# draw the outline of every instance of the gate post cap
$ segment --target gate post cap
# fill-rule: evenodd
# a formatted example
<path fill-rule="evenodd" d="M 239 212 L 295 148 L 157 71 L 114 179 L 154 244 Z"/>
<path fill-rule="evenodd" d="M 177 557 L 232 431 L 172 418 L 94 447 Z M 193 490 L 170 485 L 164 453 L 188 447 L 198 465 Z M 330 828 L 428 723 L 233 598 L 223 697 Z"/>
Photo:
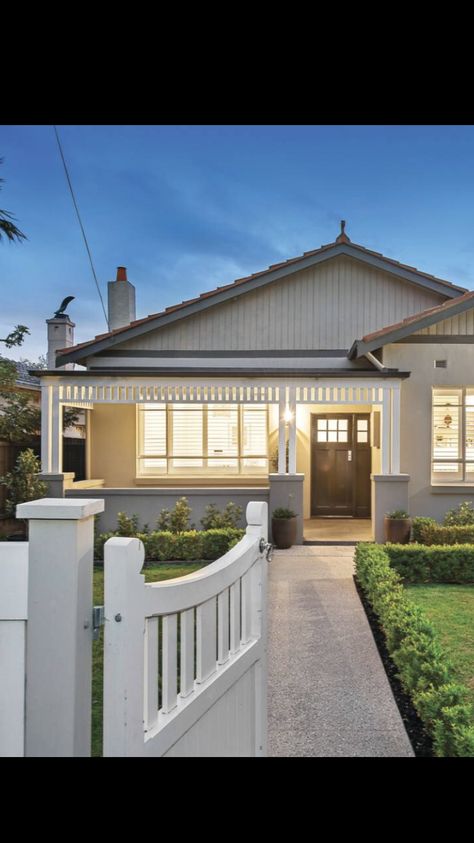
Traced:
<path fill-rule="evenodd" d="M 103 499 L 86 499 L 44 498 L 33 501 L 17 504 L 16 513 L 17 518 L 39 520 L 80 520 L 104 511 L 105 507 L 105 503 Z"/>
<path fill-rule="evenodd" d="M 264 501 L 253 501 L 248 503 L 246 510 L 246 520 L 248 525 L 254 525 L 258 526 L 265 525 L 268 517 L 268 504 Z"/>

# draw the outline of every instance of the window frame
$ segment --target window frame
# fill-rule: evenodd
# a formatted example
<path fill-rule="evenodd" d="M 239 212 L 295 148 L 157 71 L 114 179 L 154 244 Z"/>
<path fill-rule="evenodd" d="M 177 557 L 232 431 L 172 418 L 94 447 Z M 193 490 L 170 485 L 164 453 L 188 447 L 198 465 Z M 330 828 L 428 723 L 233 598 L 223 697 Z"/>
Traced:
<path fill-rule="evenodd" d="M 235 460 L 237 464 L 236 469 L 230 476 L 235 477 L 263 477 L 269 473 L 269 417 L 268 404 L 218 404 L 214 402 L 195 404 L 182 404 L 174 402 L 164 404 L 165 426 L 166 454 L 144 454 L 144 420 L 146 411 L 157 405 L 147 401 L 147 403 L 137 403 L 136 471 L 138 478 L 143 479 L 170 477 L 175 478 L 222 477 L 229 473 L 229 467 L 209 466 L 209 460 Z M 202 454 L 194 456 L 179 455 L 173 454 L 173 412 L 181 410 L 202 412 Z M 223 411 L 227 409 L 237 410 L 237 452 L 233 454 L 209 454 L 208 430 L 209 410 Z M 266 453 L 244 453 L 244 423 L 245 411 L 265 412 L 265 433 Z M 158 459 L 166 461 L 166 468 L 154 472 L 144 472 L 141 466 L 144 459 Z M 253 459 L 266 460 L 266 466 L 259 472 L 243 470 L 245 461 Z M 172 462 L 179 459 L 202 461 L 203 465 L 194 470 L 191 466 L 186 466 L 181 469 L 172 466 Z"/>
<path fill-rule="evenodd" d="M 468 392 L 474 397 L 474 386 L 461 386 L 441 385 L 432 387 L 431 398 L 431 486 L 438 486 L 474 486 L 474 470 L 471 473 L 473 479 L 466 479 L 466 465 L 472 465 L 474 469 L 474 457 L 468 459 L 466 455 L 467 431 L 467 424 L 466 399 Z M 460 393 L 459 407 L 459 456 L 455 458 L 435 458 L 434 454 L 435 442 L 435 425 L 434 421 L 435 393 L 441 394 L 448 391 Z M 435 478 L 434 465 L 444 463 L 458 466 L 462 476 L 456 479 L 447 479 Z M 474 404 L 472 405 L 474 413 Z"/>

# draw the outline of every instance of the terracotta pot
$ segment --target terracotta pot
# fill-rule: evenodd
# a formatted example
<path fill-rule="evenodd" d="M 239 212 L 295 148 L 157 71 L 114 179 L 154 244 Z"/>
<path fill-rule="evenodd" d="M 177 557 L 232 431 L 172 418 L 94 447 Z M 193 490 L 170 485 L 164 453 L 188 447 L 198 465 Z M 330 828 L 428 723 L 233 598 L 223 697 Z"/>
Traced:
<path fill-rule="evenodd" d="M 400 543 L 404 544 L 409 542 L 411 531 L 411 518 L 396 519 L 385 516 L 384 519 L 384 525 L 385 541 L 393 543 Z"/>
<path fill-rule="evenodd" d="M 297 517 L 291 518 L 272 518 L 272 530 L 273 542 L 278 549 L 286 549 L 291 547 L 295 543 L 297 530 Z"/>

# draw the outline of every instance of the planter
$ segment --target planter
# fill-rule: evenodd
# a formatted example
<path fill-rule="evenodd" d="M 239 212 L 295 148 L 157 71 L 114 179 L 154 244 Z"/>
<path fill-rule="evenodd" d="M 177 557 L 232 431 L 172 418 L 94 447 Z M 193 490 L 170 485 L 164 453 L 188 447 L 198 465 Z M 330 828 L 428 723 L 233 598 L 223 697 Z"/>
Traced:
<path fill-rule="evenodd" d="M 272 518 L 272 530 L 273 542 L 278 549 L 286 549 L 291 547 L 296 541 L 297 527 L 297 517 L 291 518 Z"/>
<path fill-rule="evenodd" d="M 392 543 L 400 543 L 404 544 L 410 542 L 411 526 L 411 518 L 390 518 L 386 516 L 384 518 L 384 527 L 385 541 Z"/>

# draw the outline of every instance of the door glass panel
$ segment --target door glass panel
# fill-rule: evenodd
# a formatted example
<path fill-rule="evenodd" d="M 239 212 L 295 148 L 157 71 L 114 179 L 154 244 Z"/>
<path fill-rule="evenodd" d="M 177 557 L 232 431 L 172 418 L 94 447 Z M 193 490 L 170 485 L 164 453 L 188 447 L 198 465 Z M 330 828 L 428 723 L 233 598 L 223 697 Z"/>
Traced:
<path fill-rule="evenodd" d="M 325 419 L 318 419 L 318 424 L 317 422 L 318 430 L 326 430 L 327 428 L 327 420 Z"/>
<path fill-rule="evenodd" d="M 330 430 L 328 433 L 328 441 L 331 442 L 337 442 L 337 431 L 335 430 Z"/>
<path fill-rule="evenodd" d="M 339 428 L 339 430 L 347 430 L 348 428 L 348 420 L 346 419 L 340 419 L 338 424 Z"/>
<path fill-rule="evenodd" d="M 317 436 L 318 442 L 327 442 L 327 435 L 326 431 L 318 430 L 318 438 Z"/>
<path fill-rule="evenodd" d="M 347 430 L 339 430 L 338 435 L 338 441 L 343 443 L 348 441 L 348 434 Z"/>
<path fill-rule="evenodd" d="M 328 429 L 333 431 L 338 429 L 338 420 L 336 419 L 330 419 L 328 422 Z"/>

